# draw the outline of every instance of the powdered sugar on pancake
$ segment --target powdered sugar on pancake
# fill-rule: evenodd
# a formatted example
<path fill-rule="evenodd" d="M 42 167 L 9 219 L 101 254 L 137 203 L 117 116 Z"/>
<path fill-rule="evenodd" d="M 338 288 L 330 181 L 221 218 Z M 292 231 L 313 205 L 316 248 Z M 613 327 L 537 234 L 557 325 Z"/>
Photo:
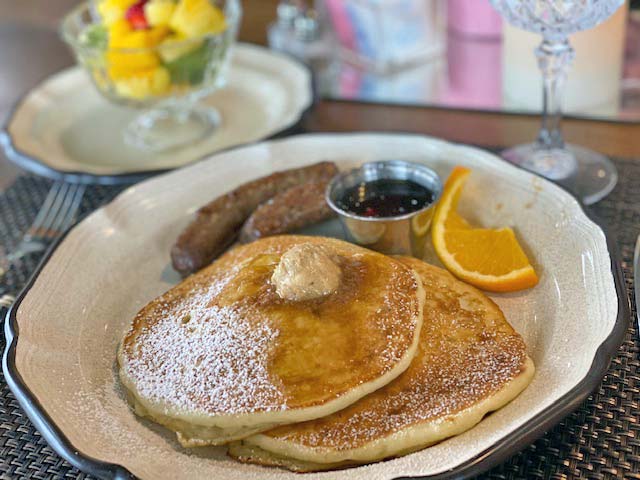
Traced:
<path fill-rule="evenodd" d="M 214 306 L 206 308 L 193 309 L 184 316 L 177 315 L 169 321 L 160 322 L 142 330 L 138 336 L 137 343 L 144 345 L 143 353 L 128 360 L 126 369 L 134 379 L 139 395 L 154 402 L 165 402 L 186 411 L 209 413 L 213 407 L 217 412 L 252 411 L 267 411 L 284 408 L 284 399 L 277 379 L 270 376 L 266 366 L 268 344 L 276 340 L 279 332 L 265 323 L 256 326 L 232 315 L 232 308 Z M 234 395 L 233 391 L 240 391 L 242 395 Z"/>
<path fill-rule="evenodd" d="M 397 261 L 343 242 L 318 238 L 289 236 L 263 240 L 231 251 L 210 267 L 194 275 L 149 304 L 139 312 L 122 344 L 120 355 L 121 375 L 125 384 L 144 407 L 162 415 L 200 415 L 204 423 L 210 417 L 260 414 L 321 406 L 348 394 L 387 375 L 397 376 L 408 365 L 417 345 L 417 336 L 421 323 L 422 292 L 420 283 L 412 271 Z M 333 243 L 340 255 L 341 283 L 337 291 L 320 298 L 297 301 L 281 299 L 270 279 L 283 251 L 303 241 Z"/>

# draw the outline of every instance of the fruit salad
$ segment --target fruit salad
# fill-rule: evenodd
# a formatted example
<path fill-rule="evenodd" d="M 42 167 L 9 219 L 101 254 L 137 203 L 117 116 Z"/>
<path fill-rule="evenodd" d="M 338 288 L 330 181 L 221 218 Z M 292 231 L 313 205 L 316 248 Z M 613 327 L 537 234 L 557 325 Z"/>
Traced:
<path fill-rule="evenodd" d="M 96 54 L 82 60 L 89 70 L 98 88 L 110 96 L 135 102 L 184 93 L 215 82 L 218 71 L 225 58 L 232 35 L 223 11 L 209 0 L 96 0 L 94 6 L 101 20 L 86 28 L 80 38 L 81 44 Z"/>

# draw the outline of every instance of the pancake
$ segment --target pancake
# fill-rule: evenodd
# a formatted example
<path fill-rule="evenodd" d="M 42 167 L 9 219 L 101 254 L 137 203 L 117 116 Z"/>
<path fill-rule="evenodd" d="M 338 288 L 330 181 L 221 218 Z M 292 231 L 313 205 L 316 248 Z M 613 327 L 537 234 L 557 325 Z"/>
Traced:
<path fill-rule="evenodd" d="M 301 472 L 332 469 L 376 461 L 413 452 L 470 429 L 489 412 L 500 408 L 517 396 L 531 381 L 534 371 L 533 361 L 527 356 L 524 341 L 506 321 L 498 306 L 478 290 L 456 279 L 446 271 L 415 259 L 402 257 L 402 261 L 414 269 L 422 278 L 426 294 L 424 316 L 418 352 L 410 367 L 394 381 L 343 410 L 321 419 L 281 427 L 230 444 L 229 454 L 240 461 L 282 467 Z"/>
<path fill-rule="evenodd" d="M 283 424 L 306 421 L 334 413 L 393 380 L 408 367 L 416 352 L 422 319 L 424 293 L 418 274 L 399 261 L 349 243 L 321 237 L 282 236 L 267 238 L 232 250 L 208 267 L 193 275 L 146 306 L 137 314 L 119 349 L 120 378 L 138 415 L 148 417 L 176 432 L 182 446 L 217 445 Z M 296 301 L 286 300 L 278 295 L 270 279 L 283 254 L 300 245 L 315 245 L 333 254 L 342 276 L 337 290 L 320 298 Z"/>

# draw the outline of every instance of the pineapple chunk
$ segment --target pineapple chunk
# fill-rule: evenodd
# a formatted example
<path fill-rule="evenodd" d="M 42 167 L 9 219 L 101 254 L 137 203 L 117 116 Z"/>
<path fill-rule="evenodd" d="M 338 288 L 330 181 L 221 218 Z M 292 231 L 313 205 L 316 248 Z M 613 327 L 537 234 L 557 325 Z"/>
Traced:
<path fill-rule="evenodd" d="M 169 24 L 171 28 L 184 37 L 195 37 L 207 34 L 214 34 L 222 32 L 226 29 L 226 24 L 223 12 L 208 0 L 179 0 L 179 1 L 173 13 Z"/>
<path fill-rule="evenodd" d="M 158 67 L 146 71 L 142 71 L 128 77 L 115 82 L 116 92 L 122 97 L 140 100 L 144 99 L 148 97 L 157 96 L 165 94 L 169 91 L 171 84 L 169 72 L 164 67 Z"/>
<path fill-rule="evenodd" d="M 103 22 L 108 26 L 120 20 L 123 20 L 126 12 L 129 7 L 134 4 L 137 0 L 103 0 L 98 3 L 97 8 L 98 12 L 102 18 Z"/>
<path fill-rule="evenodd" d="M 145 4 L 144 9 L 145 17 L 149 25 L 153 27 L 160 26 L 166 26 L 168 25 L 176 5 L 174 1 L 170 0 L 151 0 Z"/>

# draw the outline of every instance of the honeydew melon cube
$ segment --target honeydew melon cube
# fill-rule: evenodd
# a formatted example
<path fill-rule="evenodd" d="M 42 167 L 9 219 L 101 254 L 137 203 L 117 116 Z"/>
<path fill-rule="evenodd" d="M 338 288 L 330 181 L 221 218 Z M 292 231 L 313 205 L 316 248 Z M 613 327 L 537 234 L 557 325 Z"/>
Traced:
<path fill-rule="evenodd" d="M 203 40 L 196 39 L 190 40 L 186 37 L 176 34 L 171 34 L 164 39 L 158 48 L 158 52 L 164 64 L 170 63 L 198 49 L 203 44 Z"/>

